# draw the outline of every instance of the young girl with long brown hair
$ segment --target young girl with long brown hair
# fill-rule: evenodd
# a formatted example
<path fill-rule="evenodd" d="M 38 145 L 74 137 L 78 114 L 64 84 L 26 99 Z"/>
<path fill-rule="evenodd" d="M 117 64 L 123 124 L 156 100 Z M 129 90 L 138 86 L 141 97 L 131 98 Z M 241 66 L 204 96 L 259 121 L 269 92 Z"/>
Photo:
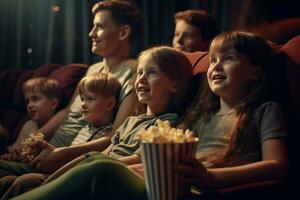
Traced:
<path fill-rule="evenodd" d="M 270 48 L 266 41 L 256 35 L 250 33 L 239 31 L 234 31 L 221 34 L 212 41 L 209 52 L 210 65 L 207 74 L 207 81 L 203 88 L 196 104 L 187 113 L 183 119 L 180 127 L 185 128 L 190 128 L 199 136 L 199 141 L 197 155 L 198 160 L 193 160 L 187 161 L 187 164 L 179 167 L 179 170 L 187 174 L 187 178 L 183 181 L 187 183 L 196 185 L 200 188 L 215 187 L 213 188 L 232 186 L 255 181 L 272 180 L 277 180 L 283 178 L 287 173 L 288 160 L 286 143 L 285 142 L 286 134 L 286 129 L 280 107 L 277 103 L 266 101 L 265 94 L 265 86 L 269 68 L 268 64 L 271 54 Z"/>

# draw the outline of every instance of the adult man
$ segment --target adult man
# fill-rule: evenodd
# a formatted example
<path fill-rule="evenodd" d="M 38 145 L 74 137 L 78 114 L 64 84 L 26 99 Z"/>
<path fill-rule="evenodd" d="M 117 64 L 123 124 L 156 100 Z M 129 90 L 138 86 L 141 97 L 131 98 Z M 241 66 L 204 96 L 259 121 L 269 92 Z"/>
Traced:
<path fill-rule="evenodd" d="M 134 6 L 125 1 L 104 1 L 95 4 L 92 10 L 94 16 L 93 27 L 89 34 L 92 41 L 92 52 L 103 57 L 102 61 L 93 65 L 88 69 L 87 74 L 98 72 L 109 72 L 115 75 L 120 82 L 122 86 L 118 104 L 118 109 L 113 126 L 112 133 L 125 120 L 127 116 L 132 115 L 136 99 L 135 91 L 133 91 L 132 78 L 134 71 L 135 61 L 130 58 L 130 50 L 132 44 L 142 31 L 142 16 L 139 10 Z M 52 134 L 55 133 L 49 143 L 44 143 L 45 148 L 30 164 L 31 167 L 25 166 L 21 170 L 0 162 L 0 177 L 6 175 L 21 175 L 25 173 L 36 172 L 52 173 L 60 167 L 78 156 L 90 151 L 102 151 L 109 145 L 112 134 L 102 137 L 93 141 L 87 142 L 81 145 L 68 147 L 76 136 L 78 132 L 86 123 L 80 113 L 81 101 L 77 93 L 68 107 L 60 112 L 47 123 L 40 131 L 44 133 L 47 138 L 51 138 Z M 26 183 L 36 183 L 38 186 L 47 176 L 39 174 L 26 174 L 24 179 Z M 26 191 L 21 177 L 19 177 L 12 187 L 23 185 L 23 190 L 18 192 Z"/>
<path fill-rule="evenodd" d="M 178 12 L 174 15 L 175 23 L 175 29 L 173 39 L 173 47 L 180 50 L 187 52 L 202 51 L 207 51 L 211 40 L 218 34 L 218 31 L 216 23 L 212 16 L 203 10 L 186 10 L 184 11 Z"/>

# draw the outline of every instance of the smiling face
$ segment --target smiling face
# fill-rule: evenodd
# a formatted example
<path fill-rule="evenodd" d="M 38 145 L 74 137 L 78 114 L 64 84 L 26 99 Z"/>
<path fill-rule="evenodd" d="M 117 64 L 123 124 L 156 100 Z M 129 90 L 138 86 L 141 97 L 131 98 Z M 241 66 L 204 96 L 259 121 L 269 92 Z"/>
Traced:
<path fill-rule="evenodd" d="M 170 80 L 161 70 L 159 66 L 155 63 L 150 54 L 146 54 L 139 60 L 139 64 L 137 70 L 137 77 L 135 83 L 135 89 L 140 103 L 147 104 L 149 110 L 153 113 L 159 113 L 167 111 L 172 94 L 176 92 L 176 87 L 173 81 Z"/>
<path fill-rule="evenodd" d="M 113 108 L 114 107 L 110 105 L 113 97 L 104 98 L 102 95 L 95 93 L 89 92 L 85 92 L 85 94 L 81 94 L 80 96 L 82 104 L 81 107 L 81 112 L 85 119 L 92 124 L 97 125 L 105 125 L 107 122 L 107 116 L 112 113 Z"/>
<path fill-rule="evenodd" d="M 212 92 L 219 96 L 224 100 L 234 104 L 240 101 L 245 95 L 245 88 L 247 83 L 251 80 L 255 79 L 257 74 L 257 66 L 251 65 L 247 57 L 237 51 L 232 47 L 231 47 L 221 52 L 216 51 L 210 55 L 210 65 L 207 74 L 208 82 Z"/>
<path fill-rule="evenodd" d="M 53 115 L 55 112 L 55 110 L 58 105 L 58 100 L 55 98 L 49 98 L 41 93 L 39 92 L 28 92 L 30 93 L 25 93 L 25 100 L 27 103 L 27 110 L 28 116 L 40 126 L 44 125 Z"/>
<path fill-rule="evenodd" d="M 207 42 L 202 40 L 201 32 L 200 31 L 197 27 L 187 23 L 186 21 L 182 20 L 177 20 L 174 33 L 173 40 L 173 47 L 179 50 L 181 50 L 187 52 L 202 51 L 206 50 L 207 46 Z"/>
<path fill-rule="evenodd" d="M 118 48 L 119 44 L 120 26 L 117 26 L 113 20 L 112 20 L 110 11 L 105 10 L 101 10 L 95 14 L 93 24 L 94 24 L 92 29 L 89 34 L 90 39 L 91 37 L 92 43 L 92 52 L 95 54 L 100 55 L 106 57 L 114 54 Z"/>

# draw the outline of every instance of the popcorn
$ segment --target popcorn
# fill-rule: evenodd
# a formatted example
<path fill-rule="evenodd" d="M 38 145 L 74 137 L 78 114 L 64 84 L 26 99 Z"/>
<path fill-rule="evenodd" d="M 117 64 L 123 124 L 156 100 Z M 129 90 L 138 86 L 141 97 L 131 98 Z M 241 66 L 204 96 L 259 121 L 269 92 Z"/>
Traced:
<path fill-rule="evenodd" d="M 34 159 L 43 149 L 42 145 L 43 143 L 44 137 L 43 133 L 39 133 L 35 134 L 32 133 L 25 141 L 21 142 L 21 147 L 20 156 L 22 161 L 28 163 Z"/>
<path fill-rule="evenodd" d="M 143 129 L 139 130 L 136 137 L 141 143 L 141 148 L 142 152 L 141 154 L 144 167 L 144 171 L 147 195 L 148 199 L 153 200 L 155 199 L 166 200 L 180 199 L 184 193 L 191 191 L 189 185 L 180 183 L 179 179 L 183 179 L 184 174 L 177 171 L 173 171 L 173 168 L 184 162 L 188 158 L 195 158 L 197 148 L 198 138 L 194 137 L 193 131 L 188 130 L 184 131 L 181 129 L 171 128 L 169 121 L 158 121 L 156 126 L 150 126 L 147 130 Z"/>
<path fill-rule="evenodd" d="M 158 120 L 157 125 L 158 126 L 150 126 L 147 130 L 143 129 L 139 130 L 135 138 L 139 140 L 143 143 L 178 143 L 193 142 L 197 139 L 195 138 L 193 132 L 188 129 L 184 131 L 181 129 L 172 128 L 169 121 L 164 121 Z"/>

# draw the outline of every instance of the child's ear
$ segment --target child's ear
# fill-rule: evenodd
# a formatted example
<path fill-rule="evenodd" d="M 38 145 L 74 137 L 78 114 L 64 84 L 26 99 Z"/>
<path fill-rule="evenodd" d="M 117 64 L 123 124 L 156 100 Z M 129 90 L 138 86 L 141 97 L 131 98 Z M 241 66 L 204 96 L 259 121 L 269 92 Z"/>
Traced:
<path fill-rule="evenodd" d="M 128 25 L 124 25 L 120 27 L 121 31 L 120 29 L 119 36 L 119 40 L 120 40 L 122 41 L 127 39 L 127 37 L 128 39 L 131 32 L 131 27 Z"/>
<path fill-rule="evenodd" d="M 172 94 L 173 93 L 177 93 L 178 87 L 177 89 L 177 84 L 174 82 L 172 82 L 171 89 Z"/>
<path fill-rule="evenodd" d="M 259 66 L 255 67 L 255 68 L 252 74 L 251 79 L 252 80 L 254 80 L 258 78 L 259 76 L 260 78 L 261 72 L 261 68 L 262 67 Z"/>
<path fill-rule="evenodd" d="M 117 102 L 116 101 L 115 97 L 109 97 L 108 99 L 107 97 L 106 104 L 106 109 L 109 110 L 113 110 L 115 107 Z"/>
<path fill-rule="evenodd" d="M 51 110 L 56 110 L 59 104 L 59 102 L 57 98 L 52 98 L 51 101 Z"/>

